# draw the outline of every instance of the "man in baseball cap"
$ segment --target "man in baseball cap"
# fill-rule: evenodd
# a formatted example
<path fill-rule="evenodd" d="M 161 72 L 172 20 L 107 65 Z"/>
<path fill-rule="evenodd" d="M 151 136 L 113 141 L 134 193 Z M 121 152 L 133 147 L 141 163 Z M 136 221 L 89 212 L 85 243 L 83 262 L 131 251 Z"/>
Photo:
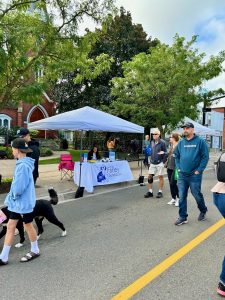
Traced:
<path fill-rule="evenodd" d="M 180 127 L 182 128 L 194 128 L 194 124 L 190 122 L 187 122 Z"/>
<path fill-rule="evenodd" d="M 198 219 L 198 221 L 204 221 L 206 217 L 207 209 L 205 202 L 204 197 L 201 191 L 202 177 L 203 172 L 206 167 L 209 158 L 208 147 L 205 141 L 201 138 L 195 134 L 194 126 L 192 122 L 187 122 L 182 125 L 184 138 L 179 142 L 174 151 L 174 155 L 177 169 L 179 174 L 178 178 L 179 200 L 179 216 L 174 225 L 180 225 L 188 223 L 187 202 L 188 191 L 190 187 L 191 192 L 197 203 L 198 208 L 200 212 Z"/>
<path fill-rule="evenodd" d="M 18 131 L 17 129 L 17 136 L 24 139 L 30 149 L 32 149 L 32 153 L 30 153 L 28 152 L 27 156 L 33 158 L 35 161 L 33 175 L 34 183 L 36 183 L 36 181 L 39 176 L 38 167 L 39 159 L 40 155 L 39 142 L 31 138 L 29 129 L 21 127 Z"/>
<path fill-rule="evenodd" d="M 27 128 L 22 128 L 24 127 L 20 128 L 21 129 L 17 130 L 17 135 L 18 137 L 22 137 L 22 138 L 31 133 L 29 131 Z"/>

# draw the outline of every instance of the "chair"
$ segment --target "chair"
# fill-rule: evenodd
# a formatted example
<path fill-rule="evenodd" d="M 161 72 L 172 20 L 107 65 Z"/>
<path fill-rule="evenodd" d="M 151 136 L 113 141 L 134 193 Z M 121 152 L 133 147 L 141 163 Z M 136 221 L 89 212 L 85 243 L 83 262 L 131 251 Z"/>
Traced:
<path fill-rule="evenodd" d="M 73 178 L 74 168 L 74 164 L 75 164 L 72 159 L 72 155 L 70 154 L 61 154 L 60 158 L 60 162 L 58 166 L 59 171 L 61 171 L 61 180 L 65 178 L 71 179 Z"/>

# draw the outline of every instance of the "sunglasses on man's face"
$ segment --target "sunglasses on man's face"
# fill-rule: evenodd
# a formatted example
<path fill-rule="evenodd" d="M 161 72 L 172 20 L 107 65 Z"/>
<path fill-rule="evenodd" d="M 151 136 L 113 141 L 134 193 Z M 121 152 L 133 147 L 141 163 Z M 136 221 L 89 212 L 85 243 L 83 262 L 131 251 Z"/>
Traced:
<path fill-rule="evenodd" d="M 153 135 L 159 135 L 157 133 L 153 133 Z"/>

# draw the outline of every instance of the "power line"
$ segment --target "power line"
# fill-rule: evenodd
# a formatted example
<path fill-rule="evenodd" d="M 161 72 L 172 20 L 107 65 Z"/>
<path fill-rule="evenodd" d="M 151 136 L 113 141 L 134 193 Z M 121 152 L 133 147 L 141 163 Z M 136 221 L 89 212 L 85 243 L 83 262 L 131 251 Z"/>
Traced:
<path fill-rule="evenodd" d="M 212 98 L 214 99 L 207 100 L 210 102 L 212 102 L 219 99 L 224 98 L 225 98 L 225 95 L 221 95 L 223 96 Z"/>

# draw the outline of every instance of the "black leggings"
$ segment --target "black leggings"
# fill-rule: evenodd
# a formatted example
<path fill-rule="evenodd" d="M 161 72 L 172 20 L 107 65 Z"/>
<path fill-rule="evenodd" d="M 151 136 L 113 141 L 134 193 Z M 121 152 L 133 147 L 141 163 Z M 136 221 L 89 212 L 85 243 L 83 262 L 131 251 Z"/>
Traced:
<path fill-rule="evenodd" d="M 174 175 L 174 170 L 171 169 L 167 169 L 167 173 L 170 186 L 171 195 L 173 199 L 179 198 L 179 193 L 177 183 L 176 179 L 175 181 L 173 177 Z"/>

